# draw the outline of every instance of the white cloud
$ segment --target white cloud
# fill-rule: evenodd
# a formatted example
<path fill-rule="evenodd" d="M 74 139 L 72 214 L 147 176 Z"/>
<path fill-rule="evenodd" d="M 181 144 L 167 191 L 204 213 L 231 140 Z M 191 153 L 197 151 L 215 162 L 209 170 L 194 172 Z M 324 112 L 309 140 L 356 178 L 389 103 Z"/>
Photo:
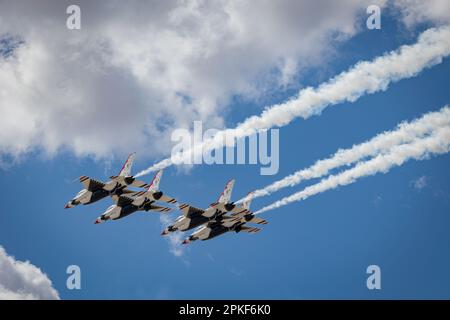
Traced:
<path fill-rule="evenodd" d="M 400 11 L 402 18 L 404 22 L 407 26 L 411 27 L 419 23 L 428 22 L 439 25 L 446 24 L 450 23 L 450 1 L 446 0 L 429 0 L 425 1 L 421 0 L 395 0 L 394 4 Z"/>
<path fill-rule="evenodd" d="M 24 299 L 28 300 L 35 299 L 44 299 L 48 300 L 55 299 L 59 299 L 58 292 L 54 289 L 50 280 L 40 269 L 32 264 L 28 261 L 18 261 L 13 257 L 8 255 L 3 247 L 0 246 L 0 300 L 7 300 L 11 299 L 15 300 L 20 299 Z"/>
<path fill-rule="evenodd" d="M 184 248 L 182 244 L 181 245 L 183 238 L 183 233 L 179 232 L 172 232 L 168 234 L 163 237 L 167 240 L 169 247 L 169 252 L 173 254 L 176 257 L 182 257 L 184 253 Z M 167 227 L 172 221 L 172 219 L 167 215 L 160 214 L 160 221 L 163 228 Z"/>
<path fill-rule="evenodd" d="M 125 4 L 120 1 L 78 1 L 82 14 L 81 30 L 66 30 L 65 25 L 65 9 L 72 2 L 41 0 L 31 1 L 1 1 L 0 30 L 24 41 L 8 58 L 0 58 L 0 154 L 9 154 L 17 157 L 35 149 L 43 150 L 51 154 L 65 147 L 79 155 L 89 154 L 101 157 L 115 153 L 125 154 L 133 150 L 147 156 L 155 156 L 168 151 L 171 128 L 191 125 L 193 120 L 201 119 L 211 126 L 223 126 L 227 104 L 233 96 L 240 95 L 248 99 L 257 99 L 266 93 L 288 84 L 299 69 L 323 62 L 323 58 L 336 44 L 357 32 L 356 24 L 358 17 L 372 1 L 346 0 L 299 1 L 293 0 L 275 1 L 261 0 L 256 6 L 253 1 L 160 1 L 154 2 L 130 1 Z M 377 0 L 381 5 L 385 0 Z"/>

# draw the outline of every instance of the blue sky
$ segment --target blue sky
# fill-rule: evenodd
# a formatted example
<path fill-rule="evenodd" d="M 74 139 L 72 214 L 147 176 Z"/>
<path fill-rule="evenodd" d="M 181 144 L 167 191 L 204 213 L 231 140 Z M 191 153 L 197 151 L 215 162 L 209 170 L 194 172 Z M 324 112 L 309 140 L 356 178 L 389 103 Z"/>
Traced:
<path fill-rule="evenodd" d="M 108 198 L 92 205 L 65 210 L 63 205 L 80 190 L 80 183 L 72 181 L 83 174 L 104 180 L 119 171 L 123 161 L 121 153 L 107 161 L 87 156 L 78 156 L 67 147 L 50 157 L 36 149 L 0 172 L 0 187 L 3 203 L 0 215 L 0 245 L 18 260 L 28 260 L 46 273 L 63 299 L 333 299 L 450 298 L 450 256 L 446 245 L 450 242 L 450 175 L 448 154 L 421 161 L 411 161 L 387 173 L 365 178 L 357 182 L 263 214 L 268 223 L 258 234 L 228 234 L 209 241 L 191 243 L 178 258 L 170 252 L 167 240 L 160 236 L 162 226 L 157 213 L 138 213 L 124 219 L 95 226 L 92 221 L 112 203 Z M 335 152 L 366 140 L 383 131 L 392 129 L 401 121 L 414 119 L 427 112 L 439 109 L 450 101 L 449 87 L 450 61 L 448 57 L 440 64 L 413 77 L 391 85 L 387 91 L 364 96 L 354 103 L 344 103 L 328 108 L 319 116 L 298 120 L 280 129 L 280 170 L 276 176 L 260 176 L 258 165 L 199 165 L 188 172 L 172 167 L 166 169 L 160 187 L 165 193 L 198 207 L 205 207 L 216 200 L 229 178 L 236 177 L 233 199 L 239 199 L 249 191 L 264 186 Z M 263 100 L 233 99 L 223 122 L 230 128 L 250 115 L 259 113 L 263 106 L 284 101 L 301 87 L 316 85 L 345 70 L 360 60 L 369 60 L 403 44 L 414 43 L 418 34 L 428 26 L 424 23 L 407 30 L 398 20 L 397 15 L 383 15 L 382 30 L 365 30 L 339 45 L 324 64 L 300 70 L 289 87 L 264 96 Z M 382 289 L 369 291 L 366 286 L 366 267 L 373 264 L 381 266 Z M 66 267 L 72 264 L 80 266 L 82 274 L 82 290 L 66 289 Z M 312 181 L 253 201 L 252 208 L 257 209 L 317 181 Z M 133 172 L 142 170 L 161 158 L 138 154 Z M 426 181 L 421 189 L 414 185 L 416 180 Z M 143 178 L 150 181 L 152 174 Z"/>

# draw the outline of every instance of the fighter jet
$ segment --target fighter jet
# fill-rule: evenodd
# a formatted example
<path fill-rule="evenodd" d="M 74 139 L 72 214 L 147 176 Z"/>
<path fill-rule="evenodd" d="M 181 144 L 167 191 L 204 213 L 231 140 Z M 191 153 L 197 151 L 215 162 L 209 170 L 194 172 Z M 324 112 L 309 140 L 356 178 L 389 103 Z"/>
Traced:
<path fill-rule="evenodd" d="M 140 188 L 145 188 L 149 186 L 145 182 L 137 180 L 132 176 L 130 175 L 133 162 L 135 157 L 135 153 L 130 154 L 119 173 L 118 176 L 114 176 L 110 177 L 111 180 L 105 183 L 86 176 L 82 176 L 78 179 L 83 185 L 84 187 L 73 199 L 66 203 L 65 208 L 71 208 L 77 205 L 81 204 L 85 205 L 90 204 L 106 197 L 114 195 L 131 194 L 136 192 L 126 189 L 127 186 L 132 186 Z"/>
<path fill-rule="evenodd" d="M 186 239 L 181 244 L 187 244 L 193 241 L 200 240 L 209 240 L 225 233 L 233 231 L 237 233 L 242 232 L 255 233 L 260 231 L 262 229 L 247 226 L 246 223 L 267 224 L 267 221 L 256 216 L 252 213 L 231 213 L 231 215 L 225 214 L 219 217 L 215 220 L 210 221 L 199 227 Z M 250 200 L 247 200 L 241 206 L 249 212 Z"/>
<path fill-rule="evenodd" d="M 131 196 L 127 195 L 113 195 L 112 198 L 116 204 L 109 207 L 101 216 L 96 219 L 94 223 L 97 224 L 110 220 L 117 220 L 138 211 L 153 211 L 166 213 L 172 210 L 170 208 L 154 205 L 154 201 L 160 201 L 175 205 L 176 200 L 173 198 L 163 194 L 159 189 L 159 185 L 163 171 L 161 169 L 153 179 L 147 190 L 138 192 Z"/>
<path fill-rule="evenodd" d="M 190 230 L 206 223 L 220 219 L 221 216 L 228 212 L 232 212 L 233 217 L 238 216 L 242 217 L 251 213 L 248 209 L 242 206 L 235 205 L 233 202 L 229 202 L 234 184 L 234 179 L 231 179 L 226 185 L 217 202 L 213 203 L 205 210 L 197 208 L 187 204 L 182 204 L 178 207 L 184 214 L 175 219 L 174 223 L 166 228 L 162 233 L 162 235 L 166 235 L 171 232 Z"/>

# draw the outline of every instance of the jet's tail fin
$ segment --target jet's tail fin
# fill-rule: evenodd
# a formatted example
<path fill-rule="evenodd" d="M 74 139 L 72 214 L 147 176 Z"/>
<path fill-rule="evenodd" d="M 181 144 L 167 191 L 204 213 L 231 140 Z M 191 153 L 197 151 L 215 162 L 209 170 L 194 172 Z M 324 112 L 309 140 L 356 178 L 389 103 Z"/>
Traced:
<path fill-rule="evenodd" d="M 148 188 L 148 191 L 157 191 L 159 190 L 159 186 L 160 182 L 163 172 L 163 170 L 159 170 L 155 175 L 153 179 Z"/>
<path fill-rule="evenodd" d="M 118 176 L 131 176 L 131 171 L 135 156 L 136 153 L 134 152 L 129 155 L 127 159 L 119 173 Z"/>
<path fill-rule="evenodd" d="M 218 200 L 218 203 L 229 203 L 230 201 L 232 192 L 234 185 L 235 180 L 233 179 L 231 179 L 226 185 Z"/>

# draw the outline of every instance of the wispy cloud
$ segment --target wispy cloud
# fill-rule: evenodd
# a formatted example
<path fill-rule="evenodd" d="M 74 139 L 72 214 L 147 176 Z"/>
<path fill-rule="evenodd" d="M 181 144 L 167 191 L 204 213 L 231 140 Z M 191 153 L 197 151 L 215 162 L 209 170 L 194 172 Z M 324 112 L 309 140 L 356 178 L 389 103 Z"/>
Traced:
<path fill-rule="evenodd" d="M 216 261 L 214 257 L 211 253 L 208 252 L 207 255 L 208 259 L 212 262 L 215 262 Z"/>
<path fill-rule="evenodd" d="M 399 12 L 403 21 L 408 27 L 412 27 L 420 23 L 427 22 L 427 23 L 432 22 L 439 24 L 444 24 L 450 22 L 450 1 L 446 0 L 429 0 L 425 1 L 421 0 L 396 0 L 392 2 L 399 10 Z"/>
<path fill-rule="evenodd" d="M 373 205 L 376 207 L 378 207 L 380 204 L 382 200 L 382 196 L 381 195 L 377 195 L 373 200 Z"/>
<path fill-rule="evenodd" d="M 420 190 L 426 187 L 428 183 L 428 179 L 427 176 L 424 175 L 415 180 L 411 182 L 413 183 L 412 184 L 415 189 Z"/>
<path fill-rule="evenodd" d="M 184 246 L 182 246 L 183 234 L 180 232 L 172 232 L 168 234 L 163 237 L 167 239 L 169 246 L 169 250 L 174 256 L 178 257 L 182 257 L 184 253 L 185 249 L 186 250 Z M 171 223 L 171 219 L 169 215 L 160 214 L 160 221 L 164 229 L 167 226 Z"/>
<path fill-rule="evenodd" d="M 235 267 L 231 267 L 229 271 L 234 275 L 239 277 L 243 275 L 244 273 L 244 271 Z"/>

